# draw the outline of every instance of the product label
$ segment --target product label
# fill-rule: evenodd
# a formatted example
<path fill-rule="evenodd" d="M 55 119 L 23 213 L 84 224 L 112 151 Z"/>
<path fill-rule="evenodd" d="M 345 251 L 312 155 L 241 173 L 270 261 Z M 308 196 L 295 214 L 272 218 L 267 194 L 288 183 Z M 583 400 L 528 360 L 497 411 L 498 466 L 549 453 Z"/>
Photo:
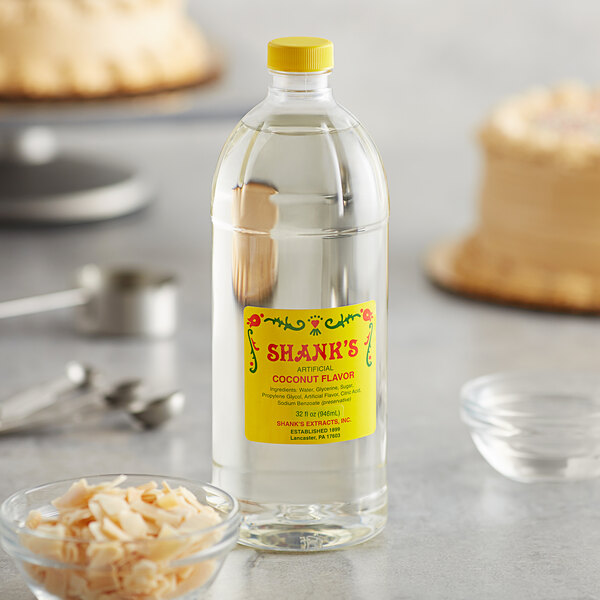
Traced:
<path fill-rule="evenodd" d="M 251 441 L 282 444 L 321 444 L 355 439 L 372 434 L 376 427 L 376 309 L 374 300 L 360 304 L 334 308 L 303 310 L 274 309 L 247 306 L 244 311 L 245 427 L 246 438 Z"/>

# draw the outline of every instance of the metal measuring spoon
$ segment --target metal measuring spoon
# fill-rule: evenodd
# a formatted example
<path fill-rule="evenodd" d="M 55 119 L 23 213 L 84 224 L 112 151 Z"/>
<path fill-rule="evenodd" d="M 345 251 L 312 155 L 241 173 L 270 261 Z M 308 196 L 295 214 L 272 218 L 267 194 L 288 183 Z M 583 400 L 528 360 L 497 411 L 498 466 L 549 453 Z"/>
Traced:
<path fill-rule="evenodd" d="M 181 392 L 175 391 L 161 395 L 148 397 L 140 380 L 131 380 L 116 385 L 107 394 L 98 389 L 82 396 L 56 400 L 54 404 L 32 413 L 25 417 L 0 422 L 0 433 L 13 433 L 41 428 L 55 424 L 82 423 L 116 410 L 123 411 L 147 429 L 156 428 L 182 412 L 185 404 L 185 397 Z"/>
<path fill-rule="evenodd" d="M 39 415 L 57 403 L 67 398 L 72 394 L 91 389 L 95 385 L 98 375 L 95 369 L 82 363 L 72 361 L 67 364 L 64 374 L 59 378 L 28 388 L 13 395 L 0 403 L 0 428 L 5 425 L 26 419 L 33 415 Z"/>
<path fill-rule="evenodd" d="M 147 429 L 158 427 L 182 412 L 185 405 L 185 395 L 179 391 L 174 391 L 148 400 L 143 395 L 143 389 L 141 380 L 132 380 L 120 384 L 109 394 L 104 395 L 104 399 L 109 406 L 114 409 L 122 409 Z"/>
<path fill-rule="evenodd" d="M 10 318 L 76 306 L 76 327 L 80 332 L 92 334 L 144 336 L 162 338 L 172 336 L 177 326 L 177 283 L 174 275 L 137 267 L 129 268 L 106 268 L 90 264 L 79 269 L 76 275 L 77 288 L 69 290 L 14 300 L 0 302 L 0 318 Z"/>
<path fill-rule="evenodd" d="M 137 409 L 128 411 L 130 415 L 140 423 L 145 429 L 152 429 L 160 426 L 179 414 L 183 411 L 185 404 L 185 398 L 183 394 L 177 390 L 166 395 L 157 397 L 146 403 L 146 405 Z"/>

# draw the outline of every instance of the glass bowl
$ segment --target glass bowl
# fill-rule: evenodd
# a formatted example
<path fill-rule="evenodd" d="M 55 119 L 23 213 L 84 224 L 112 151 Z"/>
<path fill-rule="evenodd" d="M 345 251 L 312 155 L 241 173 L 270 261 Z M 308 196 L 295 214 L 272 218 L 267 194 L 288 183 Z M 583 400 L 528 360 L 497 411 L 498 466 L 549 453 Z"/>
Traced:
<path fill-rule="evenodd" d="M 47 484 L 12 494 L 0 507 L 0 540 L 5 551 L 12 557 L 37 600 L 129 600 L 136 598 L 147 600 L 194 600 L 201 597 L 217 575 L 228 553 L 237 542 L 241 517 L 237 501 L 227 493 L 209 484 L 153 475 L 125 475 L 124 487 L 136 486 L 155 481 L 160 485 L 164 481 L 173 489 L 182 486 L 191 491 L 200 503 L 210 506 L 221 515 L 222 521 L 211 527 L 159 539 L 143 539 L 128 541 L 110 542 L 110 551 L 123 557 L 118 563 L 107 561 L 107 566 L 92 566 L 89 556 L 96 556 L 103 542 L 49 535 L 26 527 L 25 523 L 30 511 L 37 510 L 46 518 L 58 513 L 51 502 L 65 493 L 79 478 Z M 85 478 L 91 486 L 116 479 L 117 475 L 102 475 Z M 190 548 L 189 553 L 181 548 Z"/>
<path fill-rule="evenodd" d="M 600 374 L 554 371 L 503 373 L 484 376 L 465 383 L 461 391 L 461 418 L 469 428 L 476 447 L 489 464 L 506 477 L 522 482 L 580 480 L 600 476 Z"/>

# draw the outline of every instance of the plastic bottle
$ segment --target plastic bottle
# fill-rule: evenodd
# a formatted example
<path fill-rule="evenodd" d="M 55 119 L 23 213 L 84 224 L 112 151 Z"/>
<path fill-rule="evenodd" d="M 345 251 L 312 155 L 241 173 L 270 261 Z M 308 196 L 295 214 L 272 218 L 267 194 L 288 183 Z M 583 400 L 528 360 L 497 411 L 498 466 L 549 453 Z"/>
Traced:
<path fill-rule="evenodd" d="M 239 498 L 245 515 L 240 542 L 258 548 L 295 551 L 337 548 L 364 541 L 383 529 L 387 513 L 386 468 L 388 237 L 389 202 L 385 174 L 375 146 L 356 118 L 334 100 L 329 83 L 333 62 L 333 43 L 321 38 L 280 38 L 269 43 L 268 59 L 271 81 L 267 97 L 244 117 L 231 134 L 222 151 L 213 181 L 213 481 Z"/>

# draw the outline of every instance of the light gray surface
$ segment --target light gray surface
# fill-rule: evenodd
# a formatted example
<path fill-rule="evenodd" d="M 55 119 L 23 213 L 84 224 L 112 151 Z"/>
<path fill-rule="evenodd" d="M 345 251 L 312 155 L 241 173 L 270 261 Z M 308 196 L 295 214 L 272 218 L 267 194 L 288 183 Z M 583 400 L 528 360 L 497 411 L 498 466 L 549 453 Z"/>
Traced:
<path fill-rule="evenodd" d="M 591 0 L 576 3 L 532 1 L 484 2 L 480 0 L 380 2 L 319 2 L 311 0 L 289 10 L 274 2 L 252 3 L 229 0 L 218 3 L 196 3 L 195 11 L 237 59 L 233 77 L 223 83 L 222 92 L 252 101 L 259 96 L 266 80 L 262 66 L 265 40 L 276 35 L 307 32 L 331 36 L 336 43 L 338 65 L 334 82 L 338 97 L 362 118 L 378 143 L 388 172 L 392 201 L 390 303 L 389 459 L 390 521 L 383 535 L 356 549 L 308 556 L 263 554 L 240 548 L 231 554 L 209 597 L 213 599 L 406 598 L 587 600 L 600 597 L 599 482 L 530 486 L 506 481 L 480 459 L 457 415 L 458 389 L 465 380 L 485 372 L 526 367 L 599 367 L 600 325 L 597 319 L 523 312 L 464 301 L 433 290 L 424 280 L 419 265 L 425 247 L 437 237 L 466 227 L 472 218 L 478 160 L 470 136 L 478 120 L 497 98 L 535 83 L 579 76 L 594 81 L 597 73 L 597 29 L 600 7 Z M 80 228 L 0 231 L 1 296 L 5 298 L 62 288 L 75 267 L 89 261 L 109 263 L 145 262 L 176 269 L 183 278 L 183 324 L 176 341 L 155 343 L 85 339 L 72 333 L 70 314 L 41 315 L 0 324 L 0 394 L 55 374 L 70 357 L 97 363 L 113 376 L 148 375 L 165 387 L 175 382 L 189 394 L 188 414 L 161 432 L 133 433 L 118 419 L 109 427 L 0 440 L 0 496 L 46 480 L 103 472 L 153 472 L 203 479 L 210 477 L 210 247 L 209 206 L 210 180 L 218 152 L 233 122 L 188 126 L 80 130 L 62 136 L 67 145 L 91 148 L 138 164 L 160 189 L 159 200 L 149 212 L 115 222 Z M 4 600 L 24 600 L 31 598 L 6 557 L 0 554 L 0 597 Z"/>

